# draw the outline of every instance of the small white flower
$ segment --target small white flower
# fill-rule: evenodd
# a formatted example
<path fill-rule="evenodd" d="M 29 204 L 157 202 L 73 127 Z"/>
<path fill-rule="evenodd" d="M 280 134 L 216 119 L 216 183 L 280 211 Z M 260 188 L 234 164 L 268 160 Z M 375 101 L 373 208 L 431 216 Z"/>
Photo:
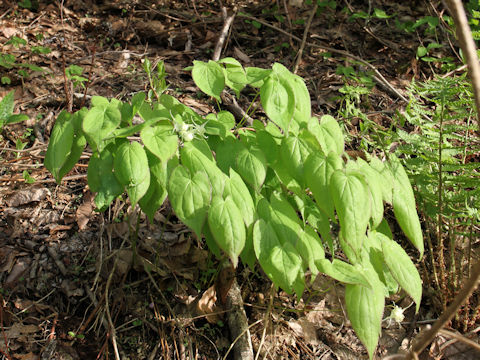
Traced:
<path fill-rule="evenodd" d="M 405 308 L 402 308 L 396 305 L 394 305 L 392 310 L 390 314 L 387 318 L 384 319 L 384 321 L 387 321 L 387 328 L 388 328 L 393 324 L 399 324 L 399 328 L 405 317 L 404 315 L 404 311 L 410 307 L 411 305 Z"/>
<path fill-rule="evenodd" d="M 183 122 L 174 122 L 174 130 L 177 132 L 187 131 L 189 129 L 190 125 Z"/>
<path fill-rule="evenodd" d="M 191 131 L 181 131 L 180 134 L 182 138 L 185 142 L 189 142 L 192 141 L 194 137 L 194 133 Z"/>
<path fill-rule="evenodd" d="M 404 320 L 405 317 L 403 313 L 404 311 L 405 310 L 398 306 L 394 306 L 393 310 L 391 312 L 390 316 L 395 322 L 400 323 Z"/>

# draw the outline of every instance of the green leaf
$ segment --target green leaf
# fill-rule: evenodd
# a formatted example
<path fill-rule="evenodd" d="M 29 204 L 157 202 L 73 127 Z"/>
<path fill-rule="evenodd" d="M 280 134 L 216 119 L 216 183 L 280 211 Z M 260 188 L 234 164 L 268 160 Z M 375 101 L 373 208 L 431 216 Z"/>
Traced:
<path fill-rule="evenodd" d="M 318 207 L 330 218 L 334 220 L 334 204 L 330 189 L 330 183 L 331 177 L 335 170 L 341 169 L 343 165 L 341 158 L 335 153 L 329 153 L 326 158 L 322 153 L 318 152 L 310 155 L 307 159 L 304 166 L 306 184 L 313 194 Z"/>
<path fill-rule="evenodd" d="M 310 198 L 306 198 L 304 208 L 304 219 L 315 229 L 319 232 L 323 241 L 327 244 L 332 256 L 334 255 L 335 251 L 332 237 L 330 233 L 330 222 L 328 216 L 322 211 L 316 205 Z"/>
<path fill-rule="evenodd" d="M 216 149 L 216 157 L 217 165 L 224 173 L 228 173 L 230 168 L 235 168 L 236 157 L 239 150 L 243 148 L 243 144 L 238 141 L 234 136 L 229 136 L 223 141 L 221 141 Z"/>
<path fill-rule="evenodd" d="M 296 248 L 308 267 L 311 271 L 313 276 L 312 280 L 315 278 L 319 271 L 316 266 L 315 261 L 325 258 L 324 250 L 320 239 L 312 227 L 306 225 L 302 232 L 299 235 L 297 243 Z"/>
<path fill-rule="evenodd" d="M 266 164 L 266 160 L 264 154 L 257 148 L 252 146 L 248 148 L 245 146 L 238 151 L 235 163 L 235 169 L 242 177 L 245 181 L 249 184 L 258 192 L 265 180 L 267 168 Z"/>
<path fill-rule="evenodd" d="M 304 178 L 305 174 L 304 165 L 308 156 L 313 152 L 319 151 L 320 149 L 316 147 L 316 142 L 312 135 L 306 131 L 302 131 L 298 136 L 292 135 L 283 138 L 280 148 L 281 166 L 283 166 L 292 177 L 304 188 L 305 180 Z"/>
<path fill-rule="evenodd" d="M 208 63 L 200 61 L 194 61 L 192 76 L 195 83 L 204 93 L 215 98 L 220 102 L 220 95 L 224 89 L 225 83 L 225 78 L 221 66 L 217 63 L 211 60 Z"/>
<path fill-rule="evenodd" d="M 219 246 L 230 258 L 235 268 L 238 263 L 238 257 L 244 248 L 246 239 L 245 226 L 240 211 L 231 196 L 228 196 L 224 199 L 219 196 L 215 196 L 212 201 L 211 206 L 208 212 L 208 224 L 215 240 Z"/>
<path fill-rule="evenodd" d="M 368 287 L 372 286 L 365 275 L 363 271 L 356 267 L 352 265 L 337 259 L 333 259 L 333 263 L 326 259 L 320 259 L 315 261 L 317 267 L 319 272 L 323 273 L 331 277 L 336 280 L 346 284 L 353 284 L 362 285 Z"/>
<path fill-rule="evenodd" d="M 420 253 L 420 259 L 423 255 L 424 249 L 423 236 L 421 227 L 415 204 L 414 193 L 407 175 L 399 160 L 393 156 L 390 157 L 390 167 L 394 178 L 393 195 L 393 207 L 395 216 L 401 228 L 413 245 L 417 248 Z"/>
<path fill-rule="evenodd" d="M 193 173 L 200 171 L 206 173 L 211 184 L 212 184 L 213 194 L 216 195 L 222 195 L 225 184 L 225 178 L 227 177 L 217 166 L 207 143 L 202 140 L 195 140 L 190 142 L 185 143 L 181 150 L 181 163 L 185 166 Z"/>
<path fill-rule="evenodd" d="M 308 124 L 308 130 L 313 133 L 320 145 L 324 153 L 328 154 L 333 151 L 338 155 L 342 155 L 344 151 L 344 140 L 342 131 L 338 123 L 331 115 L 325 115 L 321 117 L 320 124 L 316 118 L 311 118 Z"/>
<path fill-rule="evenodd" d="M 143 104 L 145 100 L 146 96 L 144 92 L 139 92 L 132 97 L 131 101 L 132 107 L 132 112 L 134 116 L 139 110 Z"/>
<path fill-rule="evenodd" d="M 96 192 L 95 203 L 99 211 L 104 211 L 116 197 L 123 193 L 124 188 L 118 181 L 113 172 L 113 154 L 116 150 L 115 143 L 110 143 L 101 153 L 95 153 L 91 158 L 88 166 L 87 177 L 89 186 L 92 192 Z"/>
<path fill-rule="evenodd" d="M 385 298 L 398 292 L 399 286 L 395 279 L 393 277 L 389 269 L 385 263 L 384 255 L 382 249 L 382 245 L 379 237 L 377 237 L 378 229 L 374 231 L 369 231 L 368 235 L 365 239 L 364 246 L 365 251 L 364 254 L 365 258 L 362 264 L 365 268 L 371 267 L 376 273 L 378 278 L 384 285 L 384 292 Z"/>
<path fill-rule="evenodd" d="M 83 123 L 83 130 L 88 141 L 93 148 L 101 151 L 102 147 L 102 141 L 105 139 L 117 128 L 121 121 L 121 114 L 116 104 L 112 103 L 107 105 L 108 106 L 103 105 L 103 101 L 98 101 L 102 103 L 102 105 L 92 107 L 85 116 Z"/>
<path fill-rule="evenodd" d="M 260 89 L 260 96 L 262 105 L 269 119 L 279 126 L 286 134 L 289 130 L 289 127 L 292 120 L 295 107 L 295 98 L 293 90 L 290 84 L 284 78 L 273 72 L 272 72 Z"/>
<path fill-rule="evenodd" d="M 72 145 L 74 141 L 74 128 L 73 123 L 71 120 L 71 114 L 63 110 L 58 116 L 54 127 L 51 134 L 49 143 L 45 157 L 45 166 L 52 174 L 59 184 L 63 176 L 60 171 L 62 167 L 66 162 L 72 149 Z"/>
<path fill-rule="evenodd" d="M 80 158 L 82 154 L 86 144 L 86 139 L 83 135 L 81 128 L 84 117 L 87 111 L 86 107 L 82 109 L 73 114 L 70 121 L 72 122 L 74 129 L 74 138 L 72 144 L 71 150 L 68 156 L 63 165 L 59 171 L 59 178 L 62 179 L 75 165 Z"/>
<path fill-rule="evenodd" d="M 283 65 L 279 63 L 275 63 L 272 67 L 272 71 L 277 75 L 283 79 L 291 88 L 293 93 L 294 99 L 294 106 L 293 119 L 298 125 L 302 124 L 306 124 L 309 120 L 311 116 L 311 104 L 310 95 L 303 79 L 297 75 L 292 73 Z"/>
<path fill-rule="evenodd" d="M 380 188 L 382 192 L 382 197 L 385 202 L 392 205 L 393 190 L 394 180 L 393 175 L 389 167 L 385 165 L 382 161 L 375 157 L 373 157 L 370 162 L 370 166 L 374 169 L 379 173 L 382 180 L 380 184 Z"/>
<path fill-rule="evenodd" d="M 416 312 L 418 312 L 422 295 L 422 282 L 418 271 L 408 255 L 400 245 L 386 236 L 380 233 L 376 233 L 376 237 L 380 239 L 385 262 L 394 278 L 397 282 L 412 298 L 416 304 Z"/>
<path fill-rule="evenodd" d="M 60 180 L 74 167 L 80 158 L 82 154 L 86 144 L 86 139 L 83 135 L 79 134 L 74 134 L 74 137 L 72 145 L 71 150 L 66 160 L 61 168 L 58 173 L 58 176 Z"/>
<path fill-rule="evenodd" d="M 271 74 L 272 70 L 270 69 L 265 69 L 254 67 L 246 67 L 245 69 L 247 81 L 247 83 L 253 87 L 257 87 L 258 88 L 262 86 L 264 82 L 264 79 L 268 77 Z"/>
<path fill-rule="evenodd" d="M 426 47 L 422 46 L 419 46 L 417 49 L 417 57 L 422 57 L 426 55 L 427 55 L 428 51 Z"/>
<path fill-rule="evenodd" d="M 225 58 L 217 61 L 225 67 L 223 69 L 225 77 L 225 82 L 227 86 L 234 90 L 238 98 L 240 95 L 240 91 L 244 88 L 247 83 L 247 79 L 245 71 L 240 63 L 236 59 L 232 58 Z"/>
<path fill-rule="evenodd" d="M 341 228 L 343 238 L 350 251 L 344 249 L 351 262 L 356 263 L 360 260 L 361 251 L 363 239 L 365 238 L 371 211 L 370 198 L 367 187 L 360 175 L 346 172 L 337 169 L 333 174 L 331 178 L 330 188 Z M 354 258 L 350 258 L 353 254 Z"/>
<path fill-rule="evenodd" d="M 26 120 L 30 118 L 27 115 L 23 114 L 14 114 L 9 116 L 5 124 L 11 124 L 21 122 Z M 1 120 L 0 122 L 1 124 Z"/>
<path fill-rule="evenodd" d="M 267 275 L 273 282 L 277 286 L 281 288 L 288 293 L 291 294 L 300 274 L 303 278 L 302 261 L 293 245 L 289 243 L 281 244 L 272 226 L 261 218 L 255 223 L 253 231 L 254 250 L 260 264 Z"/>
<path fill-rule="evenodd" d="M 389 15 L 383 10 L 378 8 L 374 8 L 374 16 L 380 19 L 387 19 L 392 17 L 394 15 Z"/>
<path fill-rule="evenodd" d="M 167 163 L 162 161 L 148 150 L 146 152 L 150 170 L 150 184 L 148 189 L 144 196 L 138 201 L 141 208 L 147 215 L 152 223 L 156 212 L 163 204 L 167 196 L 167 185 L 168 173 L 172 173 L 168 169 L 178 165 L 178 158 L 173 158 Z"/>
<path fill-rule="evenodd" d="M 7 119 L 12 115 L 14 108 L 14 91 L 10 91 L 10 92 L 6 94 L 0 102 L 0 127 L 7 122 Z"/>
<path fill-rule="evenodd" d="M 140 134 L 142 141 L 149 151 L 150 151 L 162 161 L 166 163 L 168 160 L 174 156 L 177 150 L 178 146 L 178 136 L 165 131 L 164 127 L 158 126 L 153 127 L 147 127 L 142 130 Z"/>
<path fill-rule="evenodd" d="M 240 211 L 244 222 L 247 228 L 253 224 L 255 212 L 255 205 L 246 185 L 238 173 L 237 173 L 232 169 L 230 169 L 230 178 L 226 181 L 224 189 L 223 197 L 231 196 L 234 202 Z"/>
<path fill-rule="evenodd" d="M 105 107 L 109 106 L 110 103 L 107 98 L 100 96 L 92 96 L 91 101 L 92 108 L 97 106 L 101 107 Z"/>
<path fill-rule="evenodd" d="M 181 221 L 194 230 L 196 234 L 200 237 L 202 233 L 202 229 L 207 213 L 211 198 L 211 186 L 207 176 L 204 172 L 196 172 L 193 176 L 186 166 L 179 165 L 172 173 L 168 185 L 168 197 L 177 216 Z"/>
<path fill-rule="evenodd" d="M 302 224 L 296 212 L 289 202 L 282 197 L 277 193 L 273 193 L 270 199 L 270 202 L 263 198 L 258 202 L 257 207 L 258 216 L 270 224 L 273 228 L 280 242 L 283 244 L 287 242 L 295 246 L 299 235 L 302 231 Z"/>
<path fill-rule="evenodd" d="M 276 163 L 279 158 L 280 148 L 276 141 L 281 142 L 281 139 L 276 138 L 266 130 L 257 130 L 255 134 L 256 136 L 257 144 L 264 154 L 267 161 L 267 164 L 271 165 Z M 280 138 L 283 139 L 283 136 Z"/>
<path fill-rule="evenodd" d="M 223 141 L 230 135 L 230 131 L 235 125 L 235 120 L 234 115 L 227 111 L 222 111 L 217 114 L 211 113 L 207 115 L 205 119 L 208 120 L 201 126 L 205 126 L 205 133 L 211 135 L 218 135 Z"/>
<path fill-rule="evenodd" d="M 383 290 L 370 288 L 360 285 L 355 285 L 347 284 L 345 291 L 345 298 L 347 313 L 353 328 L 358 337 L 366 347 L 369 354 L 370 359 L 372 359 L 376 348 L 381 331 L 381 324 L 384 307 L 384 301 Z"/>
<path fill-rule="evenodd" d="M 382 193 L 381 189 L 382 185 L 381 185 L 384 180 L 376 170 L 371 167 L 367 162 L 360 158 L 358 158 L 355 163 L 355 168 L 359 170 L 365 178 L 371 197 L 371 204 L 373 228 L 376 228 L 381 222 L 383 218 L 384 211 Z M 354 163 L 353 161 L 349 161 L 347 168 L 349 163 Z"/>
<path fill-rule="evenodd" d="M 120 145 L 115 155 L 114 164 L 115 175 L 120 183 L 125 186 L 133 208 L 140 199 L 144 196 L 148 189 L 150 184 L 150 173 L 147 156 L 142 146 L 137 142 L 125 142 Z"/>

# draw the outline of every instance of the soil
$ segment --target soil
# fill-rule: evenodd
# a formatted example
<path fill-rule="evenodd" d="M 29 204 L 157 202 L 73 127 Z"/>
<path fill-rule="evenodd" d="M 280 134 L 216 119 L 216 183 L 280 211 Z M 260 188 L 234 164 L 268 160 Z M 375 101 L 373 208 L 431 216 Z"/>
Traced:
<path fill-rule="evenodd" d="M 61 2 L 33 0 L 31 9 L 23 8 L 15 0 L 0 3 L 0 39 L 3 54 L 14 54 L 17 62 L 42 67 L 0 67 L 1 76 L 10 78 L 11 83 L 0 86 L 0 98 L 14 89 L 17 111 L 27 114 L 30 120 L 4 128 L 0 142 L 0 347 L 3 359 L 115 359 L 115 346 L 121 359 L 233 359 L 232 342 L 222 303 L 213 289 L 224 266 L 208 252 L 206 245 L 175 217 L 167 201 L 156 214 L 153 224 L 120 198 L 104 213 L 97 213 L 86 180 L 89 151 L 59 185 L 42 164 L 55 118 L 62 109 L 77 110 L 96 95 L 128 101 L 135 93 L 149 90 L 148 79 L 142 68 L 142 58 L 165 62 L 169 92 L 201 114 L 214 111 L 216 105 L 200 95 L 186 68 L 195 60 L 210 60 L 224 22 L 222 3 L 229 15 L 238 10 L 221 55 L 235 57 L 245 66 L 270 67 L 276 60 L 293 70 L 312 5 L 291 6 L 295 1 L 208 1 L 66 0 Z M 351 57 L 331 52 L 326 48 L 340 49 L 371 63 L 398 92 L 394 93 L 378 81 L 361 107 L 379 124 L 389 127 L 392 114 L 406 106 L 402 99 L 411 80 L 428 80 L 438 64 L 418 61 L 416 54 L 420 33 L 408 33 L 395 27 L 395 20 L 350 18 L 347 9 L 357 12 L 378 8 L 407 22 L 443 11 L 441 2 L 407 1 L 373 1 L 337 1 L 337 8 L 320 7 L 309 28 L 308 42 L 300 58 L 297 74 L 304 78 L 310 91 L 315 115 L 336 114 L 344 105 L 339 90 L 345 83 L 344 73 L 351 67 L 362 73 L 372 69 Z M 345 317 L 342 286 L 323 275 L 310 282 L 301 299 L 273 289 L 265 273 L 240 265 L 235 273 L 247 317 L 254 351 L 261 359 L 362 359 L 368 356 Z M 412 340 L 439 314 L 434 294 L 426 292 L 421 312 L 415 316 L 413 306 L 407 309 L 402 324 L 385 323 L 376 356 L 380 358 L 407 350 Z M 475 359 L 474 350 L 439 335 L 421 359 Z M 359 119 L 353 118 L 347 123 L 350 152 L 358 151 Z M 83 67 L 84 85 L 67 80 L 63 71 L 71 65 Z M 389 300 L 385 318 L 394 304 L 407 308 L 410 302 L 403 294 Z M 446 48 L 438 50 L 452 55 L 447 40 L 456 41 L 447 34 L 441 34 Z M 5 44 L 13 36 L 29 41 L 27 45 Z"/>

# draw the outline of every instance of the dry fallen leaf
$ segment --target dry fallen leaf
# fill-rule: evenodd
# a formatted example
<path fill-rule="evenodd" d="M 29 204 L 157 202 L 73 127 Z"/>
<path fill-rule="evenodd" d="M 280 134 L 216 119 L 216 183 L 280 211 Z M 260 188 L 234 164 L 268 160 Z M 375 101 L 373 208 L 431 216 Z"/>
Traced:
<path fill-rule="evenodd" d="M 288 321 L 289 327 L 294 331 L 296 335 L 302 338 L 309 344 L 314 346 L 319 345 L 319 341 L 317 337 L 315 325 L 304 317 L 297 320 L 292 320 Z"/>
<path fill-rule="evenodd" d="M 25 325 L 21 323 L 16 323 L 12 325 L 12 327 L 7 331 L 5 331 L 5 336 L 6 334 L 7 339 L 14 339 L 27 334 L 31 334 L 35 333 L 40 330 L 39 329 L 37 325 Z"/>
<path fill-rule="evenodd" d="M 76 212 L 76 220 L 79 230 L 84 230 L 90 219 L 94 210 L 94 198 L 93 194 L 88 190 L 84 195 L 82 205 L 79 206 Z"/>
<path fill-rule="evenodd" d="M 250 57 L 239 49 L 238 47 L 234 47 L 234 53 L 235 57 L 239 59 L 245 63 L 250 63 L 251 61 Z"/>
<path fill-rule="evenodd" d="M 13 356 L 17 359 L 22 360 L 37 360 L 39 359 L 38 355 L 36 355 L 31 352 L 30 352 L 26 354 L 16 354 Z"/>
<path fill-rule="evenodd" d="M 217 314 L 213 314 L 216 310 L 216 306 L 217 296 L 215 288 L 215 284 L 205 291 L 198 303 L 197 308 L 198 312 L 202 315 L 206 315 L 206 318 L 209 323 L 216 323 L 219 319 Z"/>
<path fill-rule="evenodd" d="M 7 200 L 7 204 L 11 207 L 16 207 L 27 204 L 33 202 L 43 201 L 46 197 L 51 195 L 50 189 L 46 188 L 30 188 L 17 191 L 11 196 Z"/>

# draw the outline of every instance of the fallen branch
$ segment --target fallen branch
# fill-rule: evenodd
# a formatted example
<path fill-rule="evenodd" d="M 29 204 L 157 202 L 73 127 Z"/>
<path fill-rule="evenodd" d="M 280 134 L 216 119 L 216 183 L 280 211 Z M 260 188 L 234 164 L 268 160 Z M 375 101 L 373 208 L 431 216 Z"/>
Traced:
<path fill-rule="evenodd" d="M 310 29 L 313 18 L 317 11 L 318 7 L 318 3 L 315 3 L 315 5 L 311 12 L 306 25 L 305 28 L 303 36 L 301 45 L 297 54 L 297 56 L 293 72 L 294 73 L 296 74 L 300 63 L 302 58 L 302 56 L 306 43 L 307 36 Z"/>

